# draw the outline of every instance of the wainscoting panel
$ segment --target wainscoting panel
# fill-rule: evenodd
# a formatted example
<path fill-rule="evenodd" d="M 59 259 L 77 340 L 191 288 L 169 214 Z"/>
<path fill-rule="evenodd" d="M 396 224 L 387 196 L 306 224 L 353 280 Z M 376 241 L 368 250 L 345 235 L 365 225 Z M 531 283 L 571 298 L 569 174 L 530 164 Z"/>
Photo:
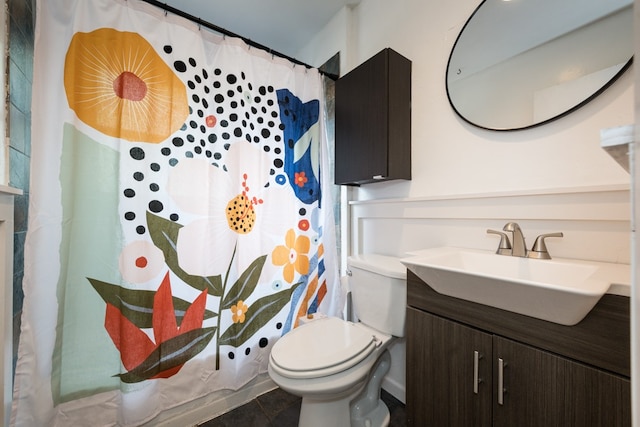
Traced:
<path fill-rule="evenodd" d="M 513 221 L 520 223 L 528 248 L 539 234 L 562 231 L 564 238 L 548 238 L 546 242 L 551 255 L 557 257 L 623 263 L 630 263 L 631 212 L 629 188 L 603 188 L 574 189 L 525 194 L 497 194 L 434 198 L 351 201 L 350 206 L 350 240 L 351 253 L 366 253 L 371 252 L 401 256 L 411 251 L 440 246 L 452 246 L 491 250 L 497 248 L 499 236 L 485 233 L 487 229 L 501 230 L 506 222 Z"/>

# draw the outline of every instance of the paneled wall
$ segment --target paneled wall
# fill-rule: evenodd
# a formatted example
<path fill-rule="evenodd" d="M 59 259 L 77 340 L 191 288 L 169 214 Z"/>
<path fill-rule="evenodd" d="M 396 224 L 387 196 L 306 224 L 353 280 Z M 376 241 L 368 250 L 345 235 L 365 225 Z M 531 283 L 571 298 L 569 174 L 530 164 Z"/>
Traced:
<path fill-rule="evenodd" d="M 483 195 L 427 198 L 381 199 L 350 202 L 351 253 L 370 252 L 401 256 L 410 251 L 440 246 L 452 246 L 492 250 L 497 248 L 499 236 L 485 233 L 487 229 L 501 230 L 506 222 L 515 221 L 520 224 L 529 248 L 538 234 L 561 231 L 565 237 L 547 239 L 546 243 L 552 256 L 558 257 L 622 263 L 630 263 L 630 196 L 628 186 L 595 187 L 548 191 L 544 193 L 492 193 Z"/>

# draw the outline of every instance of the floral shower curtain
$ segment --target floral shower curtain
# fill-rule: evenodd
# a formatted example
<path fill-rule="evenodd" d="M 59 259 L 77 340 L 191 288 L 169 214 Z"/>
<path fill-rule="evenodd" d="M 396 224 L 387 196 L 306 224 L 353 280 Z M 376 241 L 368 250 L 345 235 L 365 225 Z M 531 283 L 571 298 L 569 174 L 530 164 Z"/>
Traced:
<path fill-rule="evenodd" d="M 270 348 L 278 338 L 296 326 L 299 317 L 318 311 L 334 316 L 341 308 L 332 205 L 327 179 L 321 78 L 317 70 L 292 65 L 234 39 L 221 37 L 138 0 L 45 0 L 37 1 L 29 229 L 25 249 L 24 306 L 11 421 L 17 426 L 56 425 L 136 425 L 152 419 L 161 411 L 223 389 L 237 389 L 266 370 Z"/>

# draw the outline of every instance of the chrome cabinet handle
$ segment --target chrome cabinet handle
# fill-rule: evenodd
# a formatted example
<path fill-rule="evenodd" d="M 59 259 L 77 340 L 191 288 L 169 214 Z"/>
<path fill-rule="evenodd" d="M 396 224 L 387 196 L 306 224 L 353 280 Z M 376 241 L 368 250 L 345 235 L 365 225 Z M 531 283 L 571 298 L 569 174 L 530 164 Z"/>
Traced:
<path fill-rule="evenodd" d="M 478 394 L 479 383 L 482 381 L 479 377 L 479 361 L 482 357 L 482 356 L 478 351 L 474 351 L 473 368 L 473 390 L 474 394 Z"/>
<path fill-rule="evenodd" d="M 503 406 L 504 402 L 504 391 L 505 393 L 504 384 L 504 368 L 506 364 L 502 358 L 498 358 L 498 386 L 497 384 L 498 390 L 498 404 Z"/>

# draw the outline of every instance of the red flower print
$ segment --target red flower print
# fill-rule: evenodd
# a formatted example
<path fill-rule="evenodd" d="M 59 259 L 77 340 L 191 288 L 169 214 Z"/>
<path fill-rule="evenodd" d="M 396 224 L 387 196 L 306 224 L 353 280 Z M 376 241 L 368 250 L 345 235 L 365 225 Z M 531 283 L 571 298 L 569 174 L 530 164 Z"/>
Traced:
<path fill-rule="evenodd" d="M 308 179 L 304 171 L 300 172 L 296 172 L 294 178 L 295 184 L 299 186 L 300 187 L 302 187 L 307 183 Z"/>
<path fill-rule="evenodd" d="M 198 296 L 185 312 L 180 327 L 178 327 L 174 309 L 169 274 L 167 272 L 154 297 L 153 306 L 152 325 L 155 344 L 145 332 L 124 316 L 120 310 L 114 305 L 107 303 L 105 322 L 105 327 L 113 342 L 120 352 L 123 365 L 129 373 L 120 375 L 124 382 L 138 382 L 146 379 L 161 378 L 167 378 L 177 373 L 188 359 L 195 355 L 194 349 L 199 349 L 209 332 L 202 328 L 207 294 L 206 289 Z M 199 330 L 204 334 L 193 333 Z"/>
<path fill-rule="evenodd" d="M 298 228 L 303 231 L 305 231 L 309 230 L 310 225 L 308 220 L 304 219 L 303 219 L 298 222 Z"/>

